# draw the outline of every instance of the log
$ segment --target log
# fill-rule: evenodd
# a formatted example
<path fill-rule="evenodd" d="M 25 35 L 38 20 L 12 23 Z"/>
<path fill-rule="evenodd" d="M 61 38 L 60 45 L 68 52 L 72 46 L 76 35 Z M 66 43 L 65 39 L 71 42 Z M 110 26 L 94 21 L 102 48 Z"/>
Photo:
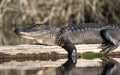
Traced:
<path fill-rule="evenodd" d="M 58 46 L 52 46 L 38 45 L 33 45 L 23 44 L 25 45 L 21 45 L 9 46 L 0 46 L 0 52 L 3 53 L 7 54 L 16 55 L 18 53 L 30 54 L 35 53 L 35 54 L 42 53 L 47 53 L 56 52 L 60 54 L 67 54 L 67 52 L 62 48 Z M 80 45 L 75 45 L 77 49 L 77 50 L 78 53 L 82 53 L 87 51 L 100 52 L 101 48 L 100 49 L 101 44 L 82 44 Z M 116 53 L 119 52 L 120 52 L 120 47 L 116 48 L 118 49 L 111 51 Z"/>
<path fill-rule="evenodd" d="M 25 70 L 34 68 L 38 67 L 39 64 L 39 67 L 57 67 L 66 62 L 68 60 L 64 58 L 67 58 L 67 52 L 62 48 L 58 46 L 53 46 L 37 45 L 31 45 L 25 44 L 23 45 L 7 46 L 0 46 L 0 68 L 3 69 L 19 69 L 23 68 Z M 100 44 L 91 44 L 85 45 L 87 44 L 84 44 L 80 45 L 76 45 L 77 51 L 79 53 L 85 52 L 88 51 L 98 52 L 102 49 L 98 48 L 100 47 Z M 100 66 L 101 62 L 101 60 L 100 59 L 90 60 L 78 59 L 78 62 L 76 66 L 78 67 L 95 66 Z M 117 54 L 119 55 L 120 51 L 120 47 L 115 50 L 111 52 L 110 53 L 110 54 L 115 53 L 112 55 Z M 12 62 L 11 60 L 12 58 Z M 23 66 L 20 66 L 21 65 Z"/>
<path fill-rule="evenodd" d="M 41 59 L 43 60 L 47 60 L 51 59 L 52 60 L 56 60 L 62 58 L 66 58 L 67 56 L 67 52 L 62 48 L 58 46 L 53 46 L 37 45 L 33 45 L 23 44 L 25 45 L 21 45 L 7 46 L 0 46 L 0 57 L 1 59 L 5 59 L 4 61 L 9 61 L 7 60 L 6 59 L 12 60 L 11 59 L 13 60 L 14 59 L 24 58 L 25 59 L 26 57 L 29 61 L 30 58 L 30 60 L 32 59 L 36 59 L 34 58 L 41 60 Z M 101 48 L 100 49 L 101 44 L 82 44 L 80 45 L 75 45 L 77 49 L 77 53 L 82 53 L 88 51 L 96 52 L 100 52 Z M 120 47 L 117 48 L 117 49 L 109 53 L 109 55 L 115 56 L 119 56 L 120 54 Z M 20 59 L 22 60 L 24 60 L 22 59 Z"/>
<path fill-rule="evenodd" d="M 5 62 L 0 64 L 0 70 L 3 69 L 14 69 L 21 70 L 22 67 L 22 70 L 27 70 L 34 69 L 40 67 L 59 67 L 67 61 L 67 59 L 60 59 L 56 61 L 37 61 L 39 60 L 33 61 L 24 61 L 20 62 L 16 61 Z M 98 59 L 90 60 L 78 59 L 77 62 L 76 67 L 90 67 L 97 66 L 101 66 L 101 64 L 102 60 Z"/>

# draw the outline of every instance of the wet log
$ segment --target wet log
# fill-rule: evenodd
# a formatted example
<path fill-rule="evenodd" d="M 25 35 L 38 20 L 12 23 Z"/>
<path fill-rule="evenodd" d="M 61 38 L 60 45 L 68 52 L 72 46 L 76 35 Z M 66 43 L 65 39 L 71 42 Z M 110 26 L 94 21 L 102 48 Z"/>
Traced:
<path fill-rule="evenodd" d="M 59 67 L 64 64 L 67 60 L 68 59 L 60 59 L 56 61 L 38 61 L 40 60 L 32 61 L 21 61 L 23 62 L 16 61 L 12 61 L 8 62 L 0 63 L 0 70 L 3 69 L 13 69 L 22 70 L 20 69 L 24 70 L 28 70 L 33 69 L 40 67 Z M 76 67 L 90 67 L 101 66 L 102 64 L 102 60 L 98 59 L 91 60 L 79 59 L 77 61 Z M 114 60 L 118 62 L 119 63 L 120 63 L 120 59 L 118 58 L 114 58 Z"/>
<path fill-rule="evenodd" d="M 39 60 L 35 61 L 21 61 L 23 62 L 15 61 L 5 62 L 0 64 L 0 70 L 3 69 L 14 69 L 21 70 L 22 67 L 22 70 L 26 70 L 30 69 L 28 70 L 40 67 L 59 67 L 67 61 L 67 59 L 60 59 L 56 61 L 37 61 Z M 76 67 L 88 67 L 101 66 L 101 64 L 102 60 L 98 59 L 90 60 L 78 59 L 77 62 Z"/>

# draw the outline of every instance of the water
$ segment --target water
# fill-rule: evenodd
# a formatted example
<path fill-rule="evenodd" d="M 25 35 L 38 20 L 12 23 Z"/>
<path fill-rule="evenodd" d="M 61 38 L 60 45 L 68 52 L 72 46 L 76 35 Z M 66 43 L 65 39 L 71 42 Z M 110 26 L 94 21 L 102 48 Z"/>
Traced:
<path fill-rule="evenodd" d="M 48 61 L 44 60 L 26 60 L 28 59 L 20 61 L 15 60 L 3 61 L 0 62 L 0 75 L 119 75 L 120 73 L 120 59 L 118 58 L 110 58 L 104 57 L 100 59 L 87 60 L 85 59 L 77 59 L 77 60 L 75 63 L 73 60 L 69 59 L 59 59 L 55 61 L 47 60 Z"/>

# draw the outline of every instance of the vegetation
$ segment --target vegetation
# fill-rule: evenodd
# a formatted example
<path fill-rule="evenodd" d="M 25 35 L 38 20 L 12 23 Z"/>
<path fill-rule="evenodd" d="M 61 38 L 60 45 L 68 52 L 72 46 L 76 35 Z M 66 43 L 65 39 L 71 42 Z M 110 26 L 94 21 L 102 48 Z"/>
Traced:
<path fill-rule="evenodd" d="M 1 44 L 15 44 L 21 41 L 22 42 L 24 43 L 24 40 L 18 39 L 13 39 L 13 37 L 18 38 L 14 33 L 13 31 L 16 26 L 18 27 L 27 25 L 31 24 L 36 23 L 48 24 L 58 26 L 63 26 L 72 24 L 76 24 L 88 22 L 101 23 L 111 23 L 120 24 L 120 0 L 0 0 L 0 36 L 0 40 Z"/>
<path fill-rule="evenodd" d="M 88 52 L 84 52 L 84 53 L 77 55 L 80 57 L 84 59 L 90 59 L 88 60 L 92 59 L 99 58 L 103 57 L 103 54 L 101 53 L 97 53 L 89 51 Z"/>

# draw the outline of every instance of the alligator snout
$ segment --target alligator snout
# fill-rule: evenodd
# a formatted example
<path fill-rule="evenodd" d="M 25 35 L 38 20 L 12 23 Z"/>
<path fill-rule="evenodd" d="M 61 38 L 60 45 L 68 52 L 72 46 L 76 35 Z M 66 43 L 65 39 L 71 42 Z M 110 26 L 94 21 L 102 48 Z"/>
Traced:
<path fill-rule="evenodd" d="M 13 31 L 17 34 L 21 34 L 20 33 L 22 30 L 18 28 L 17 28 Z"/>

